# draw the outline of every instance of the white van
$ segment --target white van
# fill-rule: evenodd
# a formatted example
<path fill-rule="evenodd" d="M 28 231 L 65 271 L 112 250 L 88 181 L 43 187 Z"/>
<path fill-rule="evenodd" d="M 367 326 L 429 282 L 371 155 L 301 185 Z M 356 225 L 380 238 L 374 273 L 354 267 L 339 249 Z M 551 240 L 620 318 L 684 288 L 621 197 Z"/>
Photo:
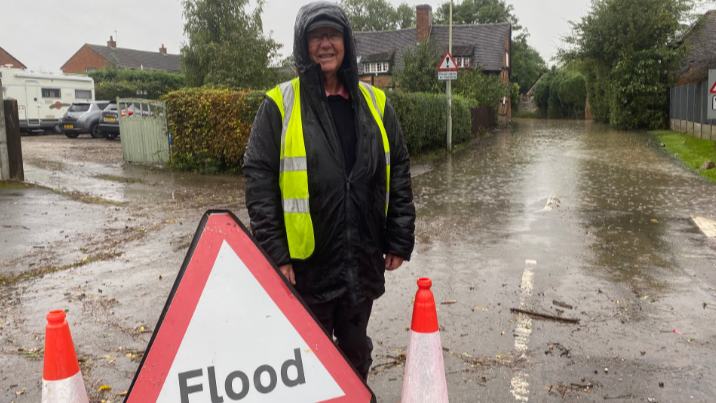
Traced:
<path fill-rule="evenodd" d="M 62 133 L 61 117 L 74 102 L 86 102 L 95 100 L 94 87 L 94 81 L 91 77 L 56 74 L 35 73 L 20 69 L 0 67 L 0 79 L 2 83 L 2 99 L 12 98 L 18 101 L 20 127 L 22 132 L 37 131 L 51 129 L 58 133 Z"/>

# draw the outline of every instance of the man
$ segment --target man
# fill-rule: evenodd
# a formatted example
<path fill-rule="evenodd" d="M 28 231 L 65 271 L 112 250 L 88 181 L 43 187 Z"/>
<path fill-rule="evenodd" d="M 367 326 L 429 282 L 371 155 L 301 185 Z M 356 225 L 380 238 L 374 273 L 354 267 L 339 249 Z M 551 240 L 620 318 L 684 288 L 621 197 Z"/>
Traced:
<path fill-rule="evenodd" d="M 336 343 L 365 380 L 371 365 L 372 343 L 366 332 L 373 302 L 384 293 L 384 271 L 398 269 L 404 260 L 409 260 L 414 246 L 415 209 L 413 204 L 408 154 L 403 135 L 392 107 L 382 91 L 359 82 L 354 42 L 347 17 L 341 8 L 332 3 L 318 2 L 303 6 L 298 13 L 295 26 L 294 55 L 299 77 L 269 91 L 256 116 L 245 155 L 246 201 L 254 236 L 276 263 L 285 277 L 291 282 L 328 333 L 334 335 Z"/>

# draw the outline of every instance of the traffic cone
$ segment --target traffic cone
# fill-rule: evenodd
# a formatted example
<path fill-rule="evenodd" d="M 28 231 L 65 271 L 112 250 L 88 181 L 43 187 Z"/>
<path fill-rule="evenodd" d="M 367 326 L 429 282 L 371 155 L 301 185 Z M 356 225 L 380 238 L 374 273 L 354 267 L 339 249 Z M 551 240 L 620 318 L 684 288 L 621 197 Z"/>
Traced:
<path fill-rule="evenodd" d="M 48 323 L 46 327 L 46 333 L 44 357 L 42 403 L 88 403 L 88 398 L 77 359 L 65 312 L 58 310 L 50 312 L 47 316 Z"/>
<path fill-rule="evenodd" d="M 401 403 L 448 403 L 448 396 L 435 301 L 431 290 L 432 282 L 429 278 L 420 278 L 417 283 L 419 288 L 416 294 L 407 353 Z"/>

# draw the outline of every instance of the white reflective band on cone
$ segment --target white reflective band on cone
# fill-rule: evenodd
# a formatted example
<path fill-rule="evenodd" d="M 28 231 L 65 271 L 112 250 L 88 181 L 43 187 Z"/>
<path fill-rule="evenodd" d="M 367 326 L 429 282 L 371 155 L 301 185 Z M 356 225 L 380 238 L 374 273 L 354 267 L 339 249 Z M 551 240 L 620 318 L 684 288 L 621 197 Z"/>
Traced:
<path fill-rule="evenodd" d="M 439 331 L 432 333 L 418 333 L 411 330 L 406 357 L 407 357 L 404 378 L 401 403 L 448 403 L 448 397 L 441 343 Z"/>
<path fill-rule="evenodd" d="M 42 398 L 41 403 L 89 403 L 82 376 L 81 371 L 71 377 L 61 380 L 49 381 L 43 380 Z"/>

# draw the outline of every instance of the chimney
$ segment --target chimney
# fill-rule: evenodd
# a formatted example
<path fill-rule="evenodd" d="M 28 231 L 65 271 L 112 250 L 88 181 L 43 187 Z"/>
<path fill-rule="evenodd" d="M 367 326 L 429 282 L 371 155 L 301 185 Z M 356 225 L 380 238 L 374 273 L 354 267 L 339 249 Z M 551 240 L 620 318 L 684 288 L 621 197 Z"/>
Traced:
<path fill-rule="evenodd" d="M 107 42 L 107 46 L 111 48 L 116 48 L 116 42 L 114 41 L 112 36 L 110 36 L 110 41 Z"/>
<path fill-rule="evenodd" d="M 166 55 L 167 54 L 167 50 L 164 46 L 164 44 L 162 44 L 161 49 L 160 47 L 159 52 Z"/>
<path fill-rule="evenodd" d="M 432 9 L 430 5 L 425 4 L 416 6 L 416 30 L 417 42 L 419 43 L 427 41 L 429 39 L 432 26 Z"/>

